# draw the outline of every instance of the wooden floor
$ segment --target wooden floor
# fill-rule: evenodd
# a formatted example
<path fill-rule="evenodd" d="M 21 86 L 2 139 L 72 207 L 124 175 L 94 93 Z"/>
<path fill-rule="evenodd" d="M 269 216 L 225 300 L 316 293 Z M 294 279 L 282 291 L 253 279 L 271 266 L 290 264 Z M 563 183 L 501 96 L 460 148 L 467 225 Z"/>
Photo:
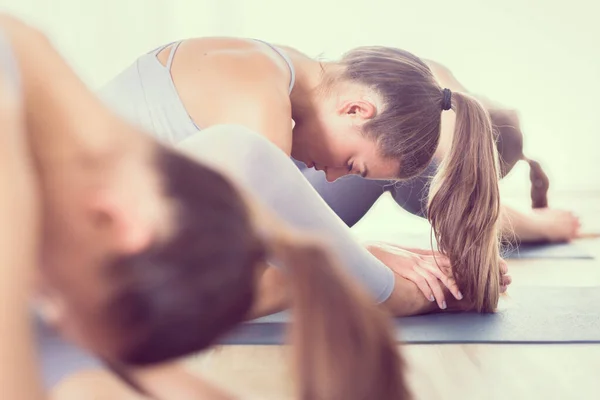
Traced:
<path fill-rule="evenodd" d="M 407 345 L 402 348 L 410 367 L 410 381 L 417 400 L 424 400 L 521 400 L 557 400 L 598 398 L 600 391 L 600 345 Z M 218 348 L 189 361 L 190 368 L 212 381 L 221 385 L 245 400 L 293 400 L 291 383 L 288 374 L 284 347 L 272 346 L 232 346 Z M 595 260 L 557 260 L 511 261 L 508 267 L 516 285 L 600 286 L 600 240 L 584 240 L 579 243 L 597 255 Z M 584 228 L 600 229 L 600 196 L 588 197 L 577 199 L 578 213 L 584 217 Z M 377 215 L 370 215 L 371 223 L 377 224 Z M 382 203 L 379 212 L 390 205 Z M 569 198 L 563 204 L 574 205 Z M 370 230 L 362 227 L 363 232 Z"/>

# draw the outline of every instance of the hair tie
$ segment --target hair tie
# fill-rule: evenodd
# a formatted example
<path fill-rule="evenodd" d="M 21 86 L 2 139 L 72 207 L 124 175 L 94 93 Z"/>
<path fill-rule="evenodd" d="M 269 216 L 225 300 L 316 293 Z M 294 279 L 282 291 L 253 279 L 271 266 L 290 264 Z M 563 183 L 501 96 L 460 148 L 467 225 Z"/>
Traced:
<path fill-rule="evenodd" d="M 452 93 L 450 89 L 446 88 L 444 90 L 443 88 L 442 110 L 450 110 L 452 107 L 452 103 L 451 99 L 452 97 Z"/>

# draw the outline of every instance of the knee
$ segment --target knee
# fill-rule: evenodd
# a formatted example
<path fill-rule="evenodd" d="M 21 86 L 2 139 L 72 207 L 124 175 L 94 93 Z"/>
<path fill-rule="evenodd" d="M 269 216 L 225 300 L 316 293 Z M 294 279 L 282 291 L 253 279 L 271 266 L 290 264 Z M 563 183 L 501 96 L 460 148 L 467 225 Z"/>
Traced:
<path fill-rule="evenodd" d="M 296 169 L 291 160 L 282 150 L 258 133 L 242 125 L 227 124 L 213 126 L 203 130 L 177 144 L 178 149 L 198 161 L 242 180 L 253 179 L 259 176 L 263 176 L 266 169 L 272 169 L 276 165 L 281 167 L 283 163 L 288 163 Z"/>
<path fill-rule="evenodd" d="M 251 157 L 255 158 L 259 155 L 267 155 L 276 152 L 281 152 L 275 145 L 258 133 L 242 125 L 230 124 L 219 124 L 203 130 L 180 142 L 177 146 L 185 152 L 197 157 L 213 159 L 216 158 L 230 161 Z"/>

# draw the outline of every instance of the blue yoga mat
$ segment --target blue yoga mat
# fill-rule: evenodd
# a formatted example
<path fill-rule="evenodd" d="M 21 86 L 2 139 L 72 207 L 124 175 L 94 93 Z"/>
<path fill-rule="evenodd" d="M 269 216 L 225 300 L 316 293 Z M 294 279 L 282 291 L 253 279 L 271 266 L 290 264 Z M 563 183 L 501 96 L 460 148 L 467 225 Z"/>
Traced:
<path fill-rule="evenodd" d="M 83 350 L 61 338 L 55 331 L 37 319 L 36 322 L 36 332 L 37 344 L 40 360 L 40 369 L 44 382 L 46 388 L 51 388 L 70 375 L 79 371 L 102 367 L 103 364 L 95 358 Z"/>
<path fill-rule="evenodd" d="M 396 319 L 396 336 L 399 341 L 416 344 L 453 343 L 600 343 L 600 287 L 519 287 L 511 290 L 509 295 L 501 301 L 501 308 L 496 314 L 456 313 L 444 313 Z M 243 324 L 234 332 L 223 340 L 221 344 L 238 345 L 280 345 L 286 342 L 285 329 L 290 317 L 285 313 L 279 313 Z"/>
<path fill-rule="evenodd" d="M 505 258 L 510 259 L 593 259 L 594 257 L 585 249 L 573 243 L 545 243 L 535 244 L 523 243 L 517 247 L 506 249 Z"/>
<path fill-rule="evenodd" d="M 575 243 L 522 243 L 518 245 L 508 245 L 503 248 L 503 257 L 507 259 L 594 259 L 594 257 L 589 251 Z M 432 244 L 430 236 L 422 234 L 411 234 L 395 237 L 392 243 L 397 243 L 407 247 L 414 247 L 427 249 L 431 248 Z M 435 248 L 435 239 L 433 242 Z"/>

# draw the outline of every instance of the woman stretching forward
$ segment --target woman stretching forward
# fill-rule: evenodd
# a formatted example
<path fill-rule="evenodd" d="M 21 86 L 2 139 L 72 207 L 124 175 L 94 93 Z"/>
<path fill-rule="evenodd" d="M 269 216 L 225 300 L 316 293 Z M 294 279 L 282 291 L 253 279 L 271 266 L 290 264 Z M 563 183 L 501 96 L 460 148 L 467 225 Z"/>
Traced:
<path fill-rule="evenodd" d="M 440 309 L 447 309 L 446 295 L 432 277 L 432 273 L 452 290 L 460 308 L 486 312 L 495 310 L 501 292 L 511 280 L 502 275 L 499 248 L 499 164 L 488 112 L 471 96 L 440 87 L 429 67 L 417 57 L 400 49 L 381 47 L 355 48 L 337 62 L 326 63 L 318 62 L 291 48 L 281 48 L 256 40 L 229 38 L 198 38 L 164 46 L 141 57 L 100 91 L 104 100 L 127 119 L 153 133 L 158 139 L 209 154 L 244 182 L 246 189 L 269 203 L 281 217 L 300 227 L 327 233 L 346 267 L 367 286 L 381 303 L 402 289 L 404 277 L 414 282 L 431 301 L 437 298 Z M 377 248 L 370 248 L 372 255 L 366 253 L 293 165 L 291 157 L 326 173 L 329 180 L 352 174 L 371 179 L 404 180 L 421 174 L 431 163 L 440 142 L 442 111 L 453 110 L 456 115 L 456 126 L 451 145 L 431 184 L 428 218 L 432 224 L 442 257 L 413 254 L 399 256 Z M 231 131 L 218 137 L 208 133 L 211 126 L 224 123 L 239 124 L 241 133 Z M 258 144 L 251 134 L 241 134 L 249 129 L 275 145 Z M 430 310 L 426 304 L 411 309 L 411 314 Z M 457 280 L 459 291 L 454 288 L 452 276 Z M 412 297 L 405 302 L 419 302 Z M 381 261 L 391 268 L 381 267 Z"/>

